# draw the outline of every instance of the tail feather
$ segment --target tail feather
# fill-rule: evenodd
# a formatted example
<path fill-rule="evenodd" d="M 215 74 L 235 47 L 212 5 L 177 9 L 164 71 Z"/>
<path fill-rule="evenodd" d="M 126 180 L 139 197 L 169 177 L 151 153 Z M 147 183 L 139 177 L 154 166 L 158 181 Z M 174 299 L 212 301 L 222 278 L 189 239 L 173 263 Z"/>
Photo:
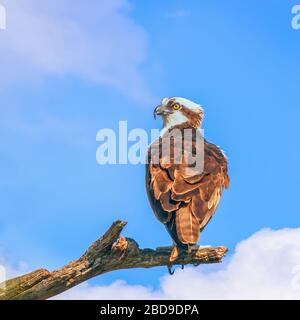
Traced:
<path fill-rule="evenodd" d="M 178 229 L 177 214 L 173 213 L 171 218 L 169 222 L 165 224 L 165 226 L 175 245 L 178 247 L 179 253 L 183 252 L 187 252 L 189 250 L 189 246 L 196 244 L 199 238 L 200 230 L 200 226 L 194 227 L 194 235 L 193 235 L 187 240 L 189 240 L 184 242 L 181 236 L 182 234 Z M 185 230 L 183 234 L 183 235 L 189 234 L 188 231 L 185 234 Z M 198 222 L 197 220 L 197 224 L 199 224 Z M 189 227 L 188 230 L 190 229 Z"/>
<path fill-rule="evenodd" d="M 190 245 L 196 244 L 199 239 L 200 233 L 200 224 L 198 220 L 191 211 L 189 205 L 186 206 L 181 208 L 176 212 L 176 225 L 178 237 L 181 242 L 181 243 L 186 244 L 192 244 Z"/>

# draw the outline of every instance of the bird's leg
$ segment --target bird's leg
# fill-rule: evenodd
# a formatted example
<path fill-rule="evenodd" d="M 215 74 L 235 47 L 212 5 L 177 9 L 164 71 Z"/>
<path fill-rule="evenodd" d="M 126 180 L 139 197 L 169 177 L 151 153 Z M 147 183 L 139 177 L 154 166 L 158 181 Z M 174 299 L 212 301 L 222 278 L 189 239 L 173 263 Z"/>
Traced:
<path fill-rule="evenodd" d="M 179 252 L 178 248 L 174 243 L 171 253 L 170 258 L 170 262 L 172 262 L 176 260 L 179 254 Z"/>
<path fill-rule="evenodd" d="M 198 250 L 200 247 L 201 246 L 194 244 L 196 245 L 191 245 L 190 247 L 190 251 L 194 250 Z M 201 264 L 199 263 L 193 263 L 194 268 L 195 267 L 197 267 Z"/>
<path fill-rule="evenodd" d="M 193 250 L 198 250 L 200 246 L 196 244 L 192 245 L 188 245 L 188 252 L 186 253 L 190 254 Z"/>
<path fill-rule="evenodd" d="M 196 245 L 188 245 L 188 248 L 187 253 L 190 254 L 192 254 L 190 253 L 194 250 L 198 250 L 200 246 L 195 244 Z M 200 265 L 200 263 L 193 263 L 193 266 L 196 267 Z"/>
<path fill-rule="evenodd" d="M 168 267 L 168 271 L 170 275 L 173 275 L 175 272 L 175 267 L 173 271 L 172 269 L 173 265 L 172 262 L 173 262 L 178 258 L 179 252 L 178 248 L 174 242 L 173 245 L 170 256 L 169 261 L 172 263 L 167 266 Z"/>

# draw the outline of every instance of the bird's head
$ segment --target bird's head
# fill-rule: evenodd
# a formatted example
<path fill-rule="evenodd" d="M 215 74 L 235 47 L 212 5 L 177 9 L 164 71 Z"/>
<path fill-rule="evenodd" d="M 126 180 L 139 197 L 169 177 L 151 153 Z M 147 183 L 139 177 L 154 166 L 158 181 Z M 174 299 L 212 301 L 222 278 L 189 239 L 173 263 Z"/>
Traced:
<path fill-rule="evenodd" d="M 157 115 L 162 116 L 164 124 L 164 129 L 169 129 L 178 126 L 184 125 L 191 128 L 200 128 L 202 122 L 204 111 L 201 105 L 195 103 L 187 99 L 178 97 L 172 98 L 166 98 L 162 99 L 161 104 L 155 108 L 154 113 L 155 119 Z"/>

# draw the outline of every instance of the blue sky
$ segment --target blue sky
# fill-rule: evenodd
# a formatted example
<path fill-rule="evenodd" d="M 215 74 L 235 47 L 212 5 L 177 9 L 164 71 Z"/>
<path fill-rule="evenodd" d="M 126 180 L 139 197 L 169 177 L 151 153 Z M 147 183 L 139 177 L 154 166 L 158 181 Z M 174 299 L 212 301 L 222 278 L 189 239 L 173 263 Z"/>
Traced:
<path fill-rule="evenodd" d="M 98 145 L 95 139 L 97 131 L 102 128 L 117 128 L 119 120 L 127 120 L 130 128 L 143 128 L 148 131 L 162 125 L 152 117 L 153 108 L 165 96 L 182 96 L 202 104 L 205 109 L 204 127 L 206 138 L 222 147 L 229 156 L 231 187 L 224 195 L 217 213 L 202 235 L 201 244 L 224 245 L 233 250 L 237 243 L 265 227 L 275 229 L 299 227 L 298 185 L 300 177 L 298 167 L 299 155 L 299 106 L 300 32 L 291 28 L 291 9 L 298 1 L 219 0 L 201 1 L 91 1 L 89 5 L 80 0 L 74 9 L 72 1 L 44 1 L 43 6 L 35 0 L 27 0 L 23 2 L 0 0 L 7 10 L 8 29 L 0 32 L 0 182 L 0 246 L 2 254 L 13 264 L 24 260 L 31 269 L 43 266 L 53 270 L 80 255 L 92 241 L 98 238 L 116 218 L 129 221 L 124 234 L 137 240 L 141 247 L 153 247 L 170 244 L 170 240 L 162 225 L 155 219 L 148 204 L 144 186 L 144 169 L 142 165 L 99 166 L 94 159 Z M 129 283 L 156 286 L 160 277 L 166 273 L 165 267 L 149 270 L 120 271 L 108 274 L 92 281 L 97 284 L 108 284 L 117 279 L 123 279 Z"/>

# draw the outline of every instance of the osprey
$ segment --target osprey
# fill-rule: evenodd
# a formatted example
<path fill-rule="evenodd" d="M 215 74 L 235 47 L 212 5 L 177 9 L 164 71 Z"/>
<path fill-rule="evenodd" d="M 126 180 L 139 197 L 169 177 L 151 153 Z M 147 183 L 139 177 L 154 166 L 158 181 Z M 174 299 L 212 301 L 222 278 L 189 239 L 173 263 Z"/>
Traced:
<path fill-rule="evenodd" d="M 162 115 L 164 127 L 159 138 L 150 145 L 147 156 L 146 175 L 146 187 L 150 204 L 155 215 L 165 226 L 174 243 L 169 262 L 175 261 L 181 251 L 190 252 L 192 246 L 196 245 L 202 231 L 208 223 L 217 209 L 223 190 L 229 187 L 228 165 L 226 156 L 217 146 L 205 140 L 200 132 L 204 111 L 201 106 L 187 99 L 177 97 L 163 99 L 158 107 L 154 111 L 154 117 Z M 196 165 L 191 160 L 196 153 L 202 155 L 202 163 Z M 164 144 L 165 140 L 169 142 L 169 152 L 164 152 Z"/>

